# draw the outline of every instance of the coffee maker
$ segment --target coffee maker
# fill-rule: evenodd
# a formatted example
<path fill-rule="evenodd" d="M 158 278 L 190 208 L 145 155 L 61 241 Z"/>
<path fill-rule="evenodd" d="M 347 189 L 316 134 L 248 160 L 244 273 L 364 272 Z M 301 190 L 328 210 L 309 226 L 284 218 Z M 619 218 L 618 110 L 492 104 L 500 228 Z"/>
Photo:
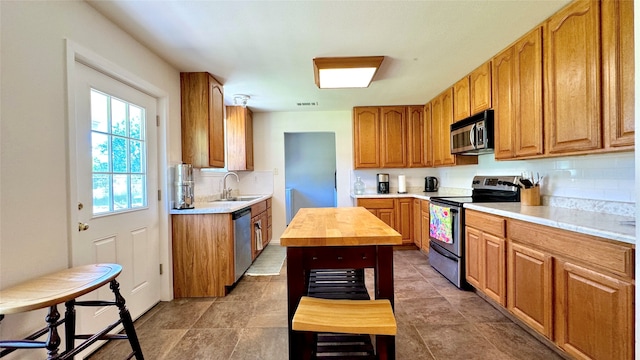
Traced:
<path fill-rule="evenodd" d="M 380 194 L 388 194 L 389 192 L 389 174 L 385 173 L 381 173 L 377 174 L 377 193 Z"/>
<path fill-rule="evenodd" d="M 175 172 L 175 180 L 174 209 L 190 209 L 194 208 L 194 192 L 193 169 L 191 164 L 182 164 L 176 165 Z"/>

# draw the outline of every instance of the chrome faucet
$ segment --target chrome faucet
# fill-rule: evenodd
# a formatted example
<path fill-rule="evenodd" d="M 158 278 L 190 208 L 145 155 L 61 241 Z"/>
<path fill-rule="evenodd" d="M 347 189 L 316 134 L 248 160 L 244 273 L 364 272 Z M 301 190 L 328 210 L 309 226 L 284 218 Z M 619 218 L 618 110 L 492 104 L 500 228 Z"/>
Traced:
<path fill-rule="evenodd" d="M 227 189 L 226 182 L 227 177 L 230 175 L 234 175 L 236 178 L 238 183 L 239 183 L 239 179 L 238 175 L 234 172 L 229 172 L 225 174 L 223 178 L 223 184 L 222 199 L 230 199 L 231 197 L 231 193 L 232 189 L 231 188 Z"/>

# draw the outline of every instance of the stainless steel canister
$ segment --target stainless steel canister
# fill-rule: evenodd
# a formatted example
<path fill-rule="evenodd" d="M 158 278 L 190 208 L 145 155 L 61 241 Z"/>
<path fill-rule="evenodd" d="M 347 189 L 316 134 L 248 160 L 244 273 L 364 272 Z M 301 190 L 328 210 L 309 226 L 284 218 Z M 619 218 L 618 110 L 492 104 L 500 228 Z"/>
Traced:
<path fill-rule="evenodd" d="M 191 164 L 182 164 L 176 165 L 175 172 L 175 178 L 174 187 L 175 191 L 174 198 L 174 208 L 179 209 L 190 209 L 194 207 L 195 197 L 194 192 L 193 169 Z"/>

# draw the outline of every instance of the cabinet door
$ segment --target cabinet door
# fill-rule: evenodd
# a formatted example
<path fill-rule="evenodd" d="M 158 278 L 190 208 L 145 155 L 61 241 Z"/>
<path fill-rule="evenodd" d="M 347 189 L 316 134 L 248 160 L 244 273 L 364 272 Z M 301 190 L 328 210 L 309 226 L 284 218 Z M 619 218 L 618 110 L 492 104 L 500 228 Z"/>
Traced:
<path fill-rule="evenodd" d="M 477 289 L 481 290 L 483 281 L 481 272 L 482 266 L 481 255 L 482 257 L 482 233 L 478 230 L 471 227 L 465 227 L 465 265 L 466 279 L 468 283 Z"/>
<path fill-rule="evenodd" d="M 601 2 L 602 20 L 602 39 L 603 103 L 603 116 L 605 132 L 605 148 L 625 149 L 624 148 L 632 149 L 634 145 L 635 124 L 634 87 L 635 72 L 634 67 L 634 1 L 627 1 L 606 0 Z"/>
<path fill-rule="evenodd" d="M 421 229 L 421 221 L 422 213 L 419 199 L 414 199 L 413 202 L 413 241 L 419 250 L 421 247 L 422 232 Z"/>
<path fill-rule="evenodd" d="M 556 331 L 555 342 L 572 357 L 583 359 L 631 359 L 633 352 L 633 293 L 634 289 L 632 284 L 628 283 L 569 262 L 560 262 L 557 267 L 556 274 Z"/>
<path fill-rule="evenodd" d="M 378 209 L 376 213 L 376 216 L 382 220 L 384 222 L 391 227 L 395 229 L 395 221 L 396 215 L 394 209 Z"/>
<path fill-rule="evenodd" d="M 424 111 L 424 106 L 408 106 L 407 108 L 408 130 L 408 167 L 423 167 L 425 162 L 424 159 L 425 136 L 424 129 L 424 119 L 423 115 Z"/>
<path fill-rule="evenodd" d="M 470 97 L 470 115 L 472 115 L 488 109 L 492 107 L 491 84 L 491 79 L 492 75 L 491 70 L 491 62 L 489 61 L 479 67 L 469 75 Z"/>
<path fill-rule="evenodd" d="M 455 156 L 451 154 L 450 135 L 450 126 L 453 122 L 453 90 L 445 91 L 442 96 L 442 109 L 440 127 L 441 125 L 442 147 L 442 165 L 455 165 L 456 161 Z M 477 160 L 477 156 L 473 156 Z"/>
<path fill-rule="evenodd" d="M 467 76 L 455 83 L 453 87 L 453 121 L 458 121 L 468 117 L 471 115 L 470 110 L 470 88 L 469 77 Z"/>
<path fill-rule="evenodd" d="M 225 167 L 225 153 L 224 112 L 223 89 L 222 85 L 215 80 L 210 74 L 209 77 L 209 165 L 212 167 Z"/>
<path fill-rule="evenodd" d="M 543 80 L 542 69 L 542 28 L 538 27 L 523 37 L 514 45 L 515 67 L 514 95 L 515 101 L 515 112 L 514 125 L 515 141 L 514 156 L 519 157 L 533 156 L 543 154 L 543 123 L 542 84 Z"/>
<path fill-rule="evenodd" d="M 508 246 L 508 268 L 507 278 L 508 286 L 507 307 L 509 311 L 529 326 L 550 339 L 552 338 L 552 302 L 553 298 L 552 285 L 552 257 L 548 255 L 520 244 L 510 242 Z"/>
<path fill-rule="evenodd" d="M 422 232 L 421 246 L 423 251 L 429 253 L 429 240 L 430 242 L 429 236 L 430 222 L 429 205 L 429 201 L 425 200 L 421 200 L 421 234 Z"/>
<path fill-rule="evenodd" d="M 423 138 L 424 142 L 423 151 L 423 156 L 424 166 L 429 167 L 433 166 L 433 154 L 432 150 L 433 146 L 432 123 L 432 110 L 431 103 L 427 103 L 424 107 L 424 114 L 423 112 L 424 120 L 424 133 Z"/>
<path fill-rule="evenodd" d="M 407 158 L 407 126 L 406 111 L 405 107 L 382 107 L 380 113 L 381 119 L 380 123 L 381 129 L 381 167 L 393 168 L 406 167 L 408 163 Z"/>
<path fill-rule="evenodd" d="M 181 129 L 182 151 L 182 162 L 192 164 L 195 168 L 224 167 L 224 157 L 225 152 L 224 145 L 224 122 L 223 87 L 211 75 L 205 72 L 198 72 L 194 73 L 180 73 L 181 97 Z"/>
<path fill-rule="evenodd" d="M 514 47 L 510 47 L 494 57 L 492 62 L 493 70 L 492 76 L 494 121 L 494 139 L 495 147 L 494 151 L 495 159 L 509 159 L 513 158 L 515 153 L 514 138 L 514 130 L 516 105 L 514 102 L 517 94 L 515 94 L 515 66 Z"/>
<path fill-rule="evenodd" d="M 227 146 L 229 152 L 227 162 L 227 170 L 232 171 L 253 170 L 253 138 L 252 113 L 250 109 L 239 106 L 227 106 L 227 123 L 226 127 L 227 135 Z"/>
<path fill-rule="evenodd" d="M 481 258 L 481 272 L 482 276 L 481 289 L 490 298 L 506 307 L 506 255 L 505 240 L 487 233 L 482 233 Z"/>
<path fill-rule="evenodd" d="M 412 236 L 413 230 L 412 226 L 413 220 L 413 208 L 412 210 L 413 199 L 409 198 L 401 198 L 396 200 L 396 204 L 395 208 L 396 212 L 396 229 L 402 236 L 402 241 L 403 245 L 407 245 L 413 243 Z"/>
<path fill-rule="evenodd" d="M 354 110 L 354 120 L 353 124 L 354 138 L 354 158 L 355 162 L 354 166 L 356 169 L 365 168 L 380 168 L 380 116 L 378 107 L 356 107 Z"/>
<path fill-rule="evenodd" d="M 600 10 L 599 1 L 580 1 L 572 3 L 551 17 L 545 26 L 544 59 L 544 70 L 547 83 L 545 89 L 545 138 L 548 153 L 553 154 L 591 150 L 602 147 L 601 139 L 600 54 Z"/>

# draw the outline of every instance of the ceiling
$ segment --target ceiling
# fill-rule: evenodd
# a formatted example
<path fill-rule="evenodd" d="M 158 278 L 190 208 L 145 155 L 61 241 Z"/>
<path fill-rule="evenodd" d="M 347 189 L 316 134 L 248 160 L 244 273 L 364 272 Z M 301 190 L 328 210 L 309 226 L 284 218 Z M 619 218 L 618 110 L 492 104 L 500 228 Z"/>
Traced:
<path fill-rule="evenodd" d="M 197 1 L 85 0 L 93 7 L 180 71 L 208 71 L 224 84 L 225 102 L 232 105 L 234 93 L 250 95 L 248 105 L 254 112 L 350 110 L 354 106 L 424 104 L 565 5 L 570 0 L 478 0 L 400 1 L 221 1 L 201 0 Z M 318 89 L 314 82 L 312 59 L 316 57 L 349 56 L 386 56 L 369 89 Z"/>

